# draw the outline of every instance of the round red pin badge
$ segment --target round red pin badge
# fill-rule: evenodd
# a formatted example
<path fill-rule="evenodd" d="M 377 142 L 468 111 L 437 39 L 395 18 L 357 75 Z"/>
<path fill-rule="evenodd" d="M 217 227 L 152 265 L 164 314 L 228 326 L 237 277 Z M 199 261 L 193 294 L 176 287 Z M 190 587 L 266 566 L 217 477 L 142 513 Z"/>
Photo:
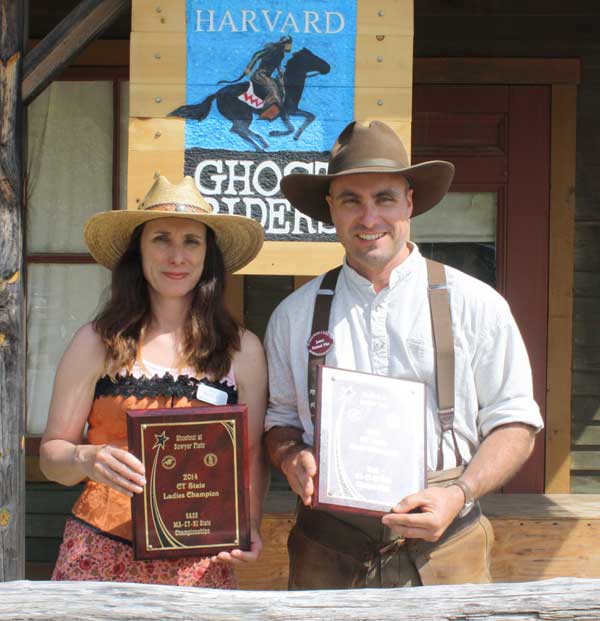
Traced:
<path fill-rule="evenodd" d="M 332 349 L 334 342 L 332 335 L 326 331 L 318 331 L 311 336 L 307 344 L 308 351 L 315 356 L 325 356 Z"/>

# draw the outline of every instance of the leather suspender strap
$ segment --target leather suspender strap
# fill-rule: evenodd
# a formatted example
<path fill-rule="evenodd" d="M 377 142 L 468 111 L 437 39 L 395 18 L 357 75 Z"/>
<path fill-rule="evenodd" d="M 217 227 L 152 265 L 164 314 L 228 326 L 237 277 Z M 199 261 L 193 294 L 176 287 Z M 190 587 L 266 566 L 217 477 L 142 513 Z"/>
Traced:
<path fill-rule="evenodd" d="M 456 460 L 456 467 L 464 464 L 457 442 L 454 430 L 454 416 L 455 396 L 454 389 L 455 369 L 454 348 L 450 307 L 450 300 L 444 266 L 437 262 L 426 259 L 428 275 L 428 291 L 434 343 L 436 380 L 438 403 L 438 415 L 441 427 L 440 441 L 438 448 L 437 470 L 444 470 L 443 445 L 444 433 L 451 432 Z"/>
<path fill-rule="evenodd" d="M 329 328 L 331 307 L 337 282 L 342 266 L 339 266 L 327 272 L 323 278 L 320 288 L 317 293 L 313 315 L 311 334 L 308 346 L 309 351 L 308 368 L 308 399 L 312 422 L 315 423 L 316 409 L 317 385 L 317 376 L 318 366 L 325 363 L 325 359 L 330 347 L 320 354 L 314 352 L 316 348 L 310 346 L 315 336 L 321 333 L 327 333 Z"/>

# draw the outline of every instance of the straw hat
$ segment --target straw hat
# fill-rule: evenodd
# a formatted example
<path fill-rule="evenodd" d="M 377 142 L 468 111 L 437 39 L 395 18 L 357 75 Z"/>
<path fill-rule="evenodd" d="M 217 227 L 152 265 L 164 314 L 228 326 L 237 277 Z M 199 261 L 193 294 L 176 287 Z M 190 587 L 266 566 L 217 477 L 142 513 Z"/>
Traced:
<path fill-rule="evenodd" d="M 256 221 L 248 217 L 237 215 L 221 215 L 213 213 L 213 208 L 201 195 L 191 177 L 187 176 L 177 185 L 172 184 L 163 176 L 159 176 L 137 208 L 133 210 L 115 210 L 96 214 L 87 221 L 84 228 L 84 237 L 89 250 L 96 261 L 109 269 L 113 269 L 127 247 L 135 227 L 148 221 L 166 217 L 185 218 L 201 222 L 214 231 L 217 244 L 223 255 L 226 270 L 232 272 L 236 271 L 251 261 L 258 253 L 262 246 L 264 238 L 262 226 Z"/>
<path fill-rule="evenodd" d="M 430 209 L 440 202 L 448 191 L 454 175 L 454 165 L 444 161 L 430 161 L 411 166 L 404 145 L 392 128 L 380 121 L 372 121 L 368 126 L 354 121 L 342 131 L 331 151 L 327 175 L 291 174 L 284 177 L 281 182 L 282 192 L 295 208 L 314 219 L 330 224 L 332 221 L 326 199 L 331 181 L 340 176 L 364 173 L 397 173 L 406 177 L 414 190 L 413 201 L 413 217 Z"/>

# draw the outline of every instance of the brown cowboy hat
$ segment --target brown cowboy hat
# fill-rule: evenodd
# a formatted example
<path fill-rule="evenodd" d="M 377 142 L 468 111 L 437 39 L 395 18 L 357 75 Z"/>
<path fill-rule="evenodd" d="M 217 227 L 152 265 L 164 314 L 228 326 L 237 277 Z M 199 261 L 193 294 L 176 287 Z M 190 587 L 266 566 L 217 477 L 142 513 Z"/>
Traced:
<path fill-rule="evenodd" d="M 314 219 L 328 224 L 332 223 L 329 208 L 326 201 L 331 181 L 338 176 L 365 173 L 397 173 L 406 177 L 414 191 L 412 217 L 423 213 L 438 204 L 449 190 L 454 174 L 454 165 L 444 161 L 430 161 L 410 166 L 406 150 L 402 142 L 392 128 L 380 121 L 373 121 L 366 125 L 353 121 L 342 131 L 331 151 L 327 175 L 291 174 L 284 177 L 281 182 L 282 192 L 295 208 Z"/>
<path fill-rule="evenodd" d="M 251 261 L 258 253 L 262 246 L 264 237 L 262 226 L 256 220 L 240 215 L 216 214 L 198 190 L 193 179 L 187 175 L 179 184 L 173 184 L 163 176 L 159 176 L 136 209 L 118 210 L 98 213 L 91 217 L 84 226 L 84 237 L 91 254 L 97 262 L 112 270 L 126 249 L 134 231 L 138 226 L 152 220 L 163 218 L 185 218 L 203 223 L 214 231 L 216 242 L 222 254 L 226 270 L 230 272 L 236 271 Z"/>

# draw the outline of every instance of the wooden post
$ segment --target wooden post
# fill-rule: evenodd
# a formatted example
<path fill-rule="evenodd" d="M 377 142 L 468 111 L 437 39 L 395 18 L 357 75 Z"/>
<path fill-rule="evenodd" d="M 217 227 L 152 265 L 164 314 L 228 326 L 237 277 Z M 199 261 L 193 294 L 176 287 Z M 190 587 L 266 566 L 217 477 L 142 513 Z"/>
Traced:
<path fill-rule="evenodd" d="M 24 577 L 25 555 L 25 460 L 24 454 L 25 362 L 26 349 L 24 314 L 25 303 L 23 275 L 23 221 L 22 124 L 21 83 L 25 8 L 26 0 L 0 0 L 0 147 L 0 581 L 10 581 Z"/>

